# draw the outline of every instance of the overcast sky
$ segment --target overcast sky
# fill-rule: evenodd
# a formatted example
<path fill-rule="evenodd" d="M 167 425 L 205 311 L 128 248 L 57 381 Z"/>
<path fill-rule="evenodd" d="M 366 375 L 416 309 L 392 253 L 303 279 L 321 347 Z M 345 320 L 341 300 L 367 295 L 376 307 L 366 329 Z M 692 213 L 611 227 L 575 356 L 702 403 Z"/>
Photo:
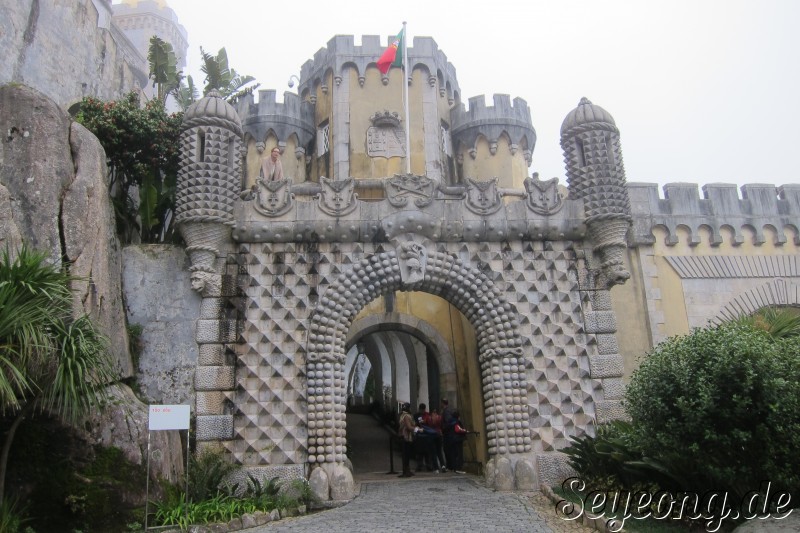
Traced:
<path fill-rule="evenodd" d="M 166 0 L 189 34 L 188 72 L 202 88 L 199 46 L 212 53 L 225 46 L 231 67 L 256 77 L 262 88 L 288 92 L 287 80 L 336 34 L 353 34 L 360 45 L 361 35 L 380 35 L 383 44 L 407 22 L 409 36 L 431 36 L 455 67 L 463 102 L 476 95 L 508 94 L 527 100 L 538 137 L 529 173 L 538 172 L 542 178 L 566 180 L 559 136 L 562 119 L 585 96 L 611 113 L 619 127 L 628 182 L 759 183 L 800 183 L 793 158 L 800 156 L 800 42 L 800 0 L 593 0 L 457 1 L 305 0 L 299 3 L 238 0 L 210 3 L 193 0 Z"/>

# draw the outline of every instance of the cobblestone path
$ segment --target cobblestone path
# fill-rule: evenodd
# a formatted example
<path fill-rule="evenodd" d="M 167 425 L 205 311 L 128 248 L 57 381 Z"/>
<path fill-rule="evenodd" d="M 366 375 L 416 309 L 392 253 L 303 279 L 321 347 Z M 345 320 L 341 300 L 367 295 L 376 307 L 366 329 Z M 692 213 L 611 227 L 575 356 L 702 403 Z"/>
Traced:
<path fill-rule="evenodd" d="M 420 531 L 439 533 L 455 531 L 549 533 L 553 532 L 532 507 L 529 499 L 523 495 L 495 492 L 482 486 L 473 479 L 466 476 L 442 478 L 400 480 L 362 483 L 359 495 L 350 503 L 342 507 L 244 530 L 248 533 L 307 532 L 351 533 L 383 531 L 390 532 Z"/>

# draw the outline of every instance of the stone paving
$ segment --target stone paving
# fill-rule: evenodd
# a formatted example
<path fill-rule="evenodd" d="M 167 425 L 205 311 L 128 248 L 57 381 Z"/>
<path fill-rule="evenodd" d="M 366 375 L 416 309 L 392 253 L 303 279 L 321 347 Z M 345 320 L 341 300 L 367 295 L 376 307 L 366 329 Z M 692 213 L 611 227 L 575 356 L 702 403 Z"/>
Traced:
<path fill-rule="evenodd" d="M 553 531 L 537 513 L 526 496 L 517 494 L 496 492 L 483 486 L 470 476 L 440 477 L 362 483 L 359 495 L 350 503 L 342 507 L 245 530 L 250 533 L 307 532 L 349 533 L 383 531 L 393 532 L 418 531 L 442 532 L 471 530 L 477 532 L 493 531 L 504 532 L 549 533 Z"/>

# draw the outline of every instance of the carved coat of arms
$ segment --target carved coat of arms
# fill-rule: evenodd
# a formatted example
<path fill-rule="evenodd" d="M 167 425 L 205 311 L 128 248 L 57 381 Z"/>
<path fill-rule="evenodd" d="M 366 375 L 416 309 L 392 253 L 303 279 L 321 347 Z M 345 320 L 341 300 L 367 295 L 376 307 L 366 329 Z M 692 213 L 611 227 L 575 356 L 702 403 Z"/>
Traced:
<path fill-rule="evenodd" d="M 289 179 L 271 180 L 258 179 L 254 191 L 254 201 L 253 205 L 256 211 L 268 217 L 276 217 L 284 214 L 291 209 L 294 196 L 291 192 Z"/>
<path fill-rule="evenodd" d="M 367 131 L 367 152 L 370 157 L 405 157 L 406 153 L 405 140 L 405 131 L 400 125 L 400 119 L 398 113 L 394 113 L 387 111 L 381 112 L 377 112 L 370 117 L 373 124 Z"/>
<path fill-rule="evenodd" d="M 564 205 L 562 195 L 558 188 L 558 178 L 553 178 L 546 181 L 539 181 L 538 174 L 534 173 L 533 178 L 529 178 L 525 179 L 524 184 L 527 194 L 526 202 L 528 207 L 535 213 L 543 215 L 550 215 L 559 211 Z"/>
<path fill-rule="evenodd" d="M 412 198 L 415 205 L 420 208 L 429 205 L 433 200 L 436 187 L 436 183 L 432 179 L 425 176 L 419 176 L 411 174 L 405 175 L 396 175 L 385 181 L 385 189 L 388 201 L 393 207 L 405 207 Z"/>
<path fill-rule="evenodd" d="M 466 208 L 472 212 L 479 215 L 489 215 L 498 211 L 503 206 L 500 194 L 497 188 L 498 178 L 494 178 L 488 181 L 477 181 L 467 178 L 468 186 L 465 201 Z"/>
<path fill-rule="evenodd" d="M 356 209 L 357 205 L 356 201 L 358 196 L 355 192 L 355 179 L 351 177 L 343 180 L 332 180 L 322 176 L 320 179 L 321 192 L 317 195 L 319 209 L 325 213 L 332 216 L 340 216 L 348 214 Z"/>

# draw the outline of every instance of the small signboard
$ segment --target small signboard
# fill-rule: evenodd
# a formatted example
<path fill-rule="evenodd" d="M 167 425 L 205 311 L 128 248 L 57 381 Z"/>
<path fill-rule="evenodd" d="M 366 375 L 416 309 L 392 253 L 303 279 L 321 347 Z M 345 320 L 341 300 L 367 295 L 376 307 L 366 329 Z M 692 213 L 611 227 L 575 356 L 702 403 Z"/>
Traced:
<path fill-rule="evenodd" d="M 157 430 L 188 430 L 190 427 L 190 405 L 149 405 L 149 425 L 148 429 L 152 431 Z"/>

